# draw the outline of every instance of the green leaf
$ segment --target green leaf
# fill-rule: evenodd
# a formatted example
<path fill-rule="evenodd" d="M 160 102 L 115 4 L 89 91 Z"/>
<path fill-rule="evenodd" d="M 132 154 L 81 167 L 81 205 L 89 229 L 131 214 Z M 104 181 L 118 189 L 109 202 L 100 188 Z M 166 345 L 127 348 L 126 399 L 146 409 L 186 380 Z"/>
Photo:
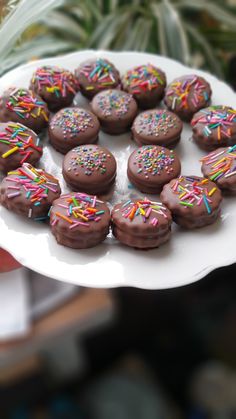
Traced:
<path fill-rule="evenodd" d="M 204 53 L 206 59 L 210 65 L 211 69 L 218 77 L 223 78 L 223 74 L 221 66 L 215 55 L 213 50 L 210 45 L 207 41 L 205 37 L 192 25 L 185 23 L 184 25 L 186 29 L 186 30 L 195 40 L 199 45 Z"/>
<path fill-rule="evenodd" d="M 33 23 L 37 21 L 39 17 L 48 12 L 52 9 L 61 5 L 63 1 L 59 0 L 30 0 L 30 8 L 29 5 L 29 0 L 21 0 L 17 7 L 12 11 L 2 23 L 0 30 L 0 37 L 1 41 L 0 46 L 0 57 L 1 55 L 0 70 L 1 70 L 2 63 L 3 59 L 9 54 L 16 41 L 24 31 L 27 28 Z"/>
<path fill-rule="evenodd" d="M 206 0 L 179 0 L 179 1 L 176 5 L 176 7 L 196 10 L 203 10 L 205 11 L 219 22 L 220 22 L 233 28 L 236 30 L 236 18 L 234 14 L 226 11 L 225 8 L 218 5 L 214 2 Z"/>
<path fill-rule="evenodd" d="M 159 24 L 162 22 L 161 28 L 163 32 L 161 37 L 166 40 L 164 41 L 168 56 L 169 56 L 182 62 L 188 64 L 190 59 L 190 56 L 188 42 L 180 17 L 178 13 L 171 3 L 167 0 L 163 0 L 159 7 Z"/>

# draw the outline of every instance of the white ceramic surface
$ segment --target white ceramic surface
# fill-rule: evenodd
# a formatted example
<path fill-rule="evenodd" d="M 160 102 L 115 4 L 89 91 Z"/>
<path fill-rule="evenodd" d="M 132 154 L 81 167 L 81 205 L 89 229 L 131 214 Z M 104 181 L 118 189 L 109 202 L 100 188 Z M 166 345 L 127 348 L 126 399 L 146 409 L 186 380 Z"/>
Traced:
<path fill-rule="evenodd" d="M 121 245 L 110 235 L 105 242 L 93 249 L 79 251 L 65 248 L 57 244 L 48 226 L 19 217 L 0 207 L 0 246 L 11 252 L 22 264 L 38 272 L 55 279 L 84 286 L 101 287 L 131 286 L 149 289 L 160 289 L 177 287 L 192 283 L 202 278 L 208 273 L 218 267 L 230 264 L 236 261 L 236 211 L 235 198 L 224 199 L 221 219 L 214 225 L 194 231 L 185 231 L 174 225 L 172 237 L 169 243 L 158 249 L 146 251 L 140 251 Z M 81 51 L 68 55 L 31 62 L 12 71 L 0 78 L 0 93 L 10 86 L 28 87 L 32 71 L 42 64 L 57 64 L 73 70 L 83 61 L 94 56 L 99 56 L 107 58 L 115 64 L 122 74 L 131 67 L 150 62 L 166 71 L 168 83 L 174 78 L 185 74 L 196 73 L 205 77 L 211 84 L 213 92 L 212 104 L 230 105 L 236 108 L 236 96 L 229 86 L 207 73 L 188 68 L 179 63 L 167 58 L 143 53 L 126 52 L 116 53 L 101 51 Z M 136 194 L 136 190 L 130 187 L 126 175 L 127 158 L 135 147 L 129 133 L 121 136 L 109 136 L 101 132 L 99 143 L 108 147 L 114 154 L 118 162 L 118 175 L 114 194 L 110 201 L 111 204 Z M 185 124 L 180 144 L 176 148 L 182 163 L 182 174 L 191 175 L 201 175 L 199 159 L 203 154 L 191 140 L 191 130 L 188 124 Z M 68 190 L 61 176 L 61 168 L 62 156 L 50 146 L 46 137 L 43 141 L 44 151 L 41 166 L 60 178 L 63 192 Z M 78 102 L 86 107 L 88 103 L 82 96 Z"/>

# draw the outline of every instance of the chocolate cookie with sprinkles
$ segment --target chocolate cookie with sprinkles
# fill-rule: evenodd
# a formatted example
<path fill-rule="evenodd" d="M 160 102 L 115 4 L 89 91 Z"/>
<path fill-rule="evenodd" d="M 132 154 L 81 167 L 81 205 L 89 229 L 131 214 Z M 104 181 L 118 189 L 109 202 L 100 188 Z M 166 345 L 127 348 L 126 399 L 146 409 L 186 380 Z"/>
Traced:
<path fill-rule="evenodd" d="M 97 94 L 93 99 L 91 103 L 92 110 L 99 120 L 101 125 L 101 129 L 105 132 L 112 134 L 120 134 L 126 132 L 130 127 L 136 115 L 137 115 L 138 109 L 136 102 L 131 95 L 127 93 L 117 89 L 108 89 L 110 90 L 105 90 Z"/>
<path fill-rule="evenodd" d="M 170 212 L 165 205 L 161 202 L 152 201 L 146 198 L 139 198 L 133 200 L 129 199 L 128 201 L 119 203 L 113 207 L 111 216 L 112 230 L 114 236 L 122 243 L 128 246 L 141 249 L 149 249 L 157 247 L 165 243 L 170 239 L 172 218 Z"/>
<path fill-rule="evenodd" d="M 59 244 L 72 248 L 79 249 L 84 249 L 93 247 L 105 240 L 109 232 L 110 220 L 110 211 L 106 204 L 102 201 L 98 200 L 96 196 L 92 196 L 79 192 L 73 192 L 62 196 L 54 201 L 50 211 L 50 220 L 51 230 L 56 239 Z"/>
<path fill-rule="evenodd" d="M 100 130 L 100 124 L 96 116 L 91 112 L 84 109 L 75 107 L 65 108 L 56 113 L 51 119 L 49 124 L 49 128 L 48 132 L 50 141 L 52 145 L 55 149 L 63 154 L 65 154 L 70 150 L 77 146 L 83 144 L 87 144 L 96 143 L 98 140 L 99 128 Z"/>
<path fill-rule="evenodd" d="M 113 64 L 107 60 L 102 58 L 88 60 L 80 64 L 78 68 L 75 70 L 75 74 L 79 83 L 82 94 L 89 99 L 91 99 L 98 93 L 102 90 L 113 88 L 117 88 L 120 84 L 120 76 L 119 72 Z"/>
<path fill-rule="evenodd" d="M 228 106 L 211 106 L 197 112 L 193 117 L 191 123 L 193 134 L 193 138 L 196 143 L 203 149 L 208 150 L 213 150 L 221 146 L 231 146 L 236 144 L 236 110 Z"/>
<path fill-rule="evenodd" d="M 160 196 L 163 203 L 168 207 L 172 214 L 174 221 L 181 226 L 190 229 L 199 228 L 214 223 L 220 215 L 220 206 L 222 198 L 221 192 L 215 183 L 206 178 L 194 176 L 180 176 L 179 178 L 170 180 L 170 183 L 166 184 L 163 189 Z"/>
<path fill-rule="evenodd" d="M 93 145 L 85 145 L 74 148 L 66 154 L 63 163 L 62 173 L 65 180 L 68 185 L 72 190 L 77 191 L 100 195 L 108 192 L 114 184 L 116 176 L 116 160 L 110 151 L 104 147 Z"/>
<path fill-rule="evenodd" d="M 235 145 L 231 147 L 225 147 L 219 148 L 201 159 L 202 167 L 201 167 L 203 175 L 216 183 L 219 188 L 224 192 L 228 194 L 236 194 L 236 145 Z"/>
<path fill-rule="evenodd" d="M 54 112 L 60 109 L 71 105 L 73 99 L 76 93 L 79 89 L 79 84 L 74 74 L 68 70 L 57 66 L 50 66 L 48 65 L 37 68 L 32 77 L 30 84 L 30 88 L 41 97 L 47 104 L 49 109 Z"/>
<path fill-rule="evenodd" d="M 127 92 L 133 95 L 134 99 L 137 101 L 139 108 L 144 109 L 149 109 L 155 107 L 163 98 L 166 85 L 166 77 L 164 72 L 150 63 L 144 65 L 140 65 L 134 68 L 127 71 L 122 78 L 122 88 Z"/>
<path fill-rule="evenodd" d="M 210 104 L 212 91 L 209 83 L 202 77 L 193 74 L 179 77 L 172 81 L 168 86 L 165 93 L 164 102 L 169 110 L 175 113 L 184 121 L 190 121 L 195 113 L 201 109 L 206 107 Z"/>
<path fill-rule="evenodd" d="M 15 169 L 22 165 L 25 161 L 33 165 L 34 165 L 38 162 L 42 155 L 42 149 L 39 144 L 40 144 L 40 140 L 37 134 L 28 128 L 23 125 L 19 123 L 11 122 L 6 123 L 0 123 L 0 170 L 6 173 L 11 170 Z"/>
<path fill-rule="evenodd" d="M 164 147 L 147 145 L 148 146 L 143 146 L 134 151 L 130 156 L 128 160 L 127 174 L 130 181 L 137 189 L 144 193 L 155 194 L 160 193 L 164 185 L 172 179 L 180 175 L 181 167 L 180 160 L 175 152 Z"/>
<path fill-rule="evenodd" d="M 48 219 L 48 212 L 53 201 L 60 196 L 61 190 L 58 180 L 43 170 L 34 168 L 33 166 L 28 163 L 23 163 L 23 166 L 14 171 L 8 173 L 8 174 L 3 180 L 0 186 L 0 204 L 9 210 L 15 213 L 36 221 L 43 221 Z"/>
<path fill-rule="evenodd" d="M 135 141 L 139 145 L 155 145 L 164 146 L 170 148 L 175 147 L 180 140 L 181 133 L 183 128 L 183 124 L 179 117 L 175 114 L 167 110 L 159 109 L 155 109 L 151 110 L 148 110 L 140 113 L 135 119 L 132 126 L 132 134 Z"/>
<path fill-rule="evenodd" d="M 31 129 L 37 133 L 41 132 L 48 124 L 49 117 L 49 113 L 47 105 L 42 99 L 42 98 L 32 91 L 24 88 L 19 88 L 11 87 L 3 93 L 0 99 L 0 121 L 3 122 L 9 122 L 9 121 L 21 123 Z"/>

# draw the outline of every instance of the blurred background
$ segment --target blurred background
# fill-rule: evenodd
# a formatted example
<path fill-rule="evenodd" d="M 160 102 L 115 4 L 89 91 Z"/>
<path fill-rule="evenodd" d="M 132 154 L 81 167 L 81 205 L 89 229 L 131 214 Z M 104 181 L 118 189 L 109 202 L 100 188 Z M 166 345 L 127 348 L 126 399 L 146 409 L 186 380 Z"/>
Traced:
<path fill-rule="evenodd" d="M 62 284 L 21 268 L 12 271 L 11 278 L 0 275 L 0 419 L 71 419 L 236 419 L 236 267 L 234 265 L 213 272 L 198 283 L 182 288 L 160 291 L 148 291 L 125 288 L 115 290 L 89 289 Z M 223 79 L 236 89 L 236 1 L 178 0 L 63 0 L 1 0 L 0 5 L 0 75 L 22 63 L 39 58 L 87 48 L 146 51 L 171 57 L 191 66 L 204 69 Z M 8 294 L 9 284 L 15 293 Z"/>

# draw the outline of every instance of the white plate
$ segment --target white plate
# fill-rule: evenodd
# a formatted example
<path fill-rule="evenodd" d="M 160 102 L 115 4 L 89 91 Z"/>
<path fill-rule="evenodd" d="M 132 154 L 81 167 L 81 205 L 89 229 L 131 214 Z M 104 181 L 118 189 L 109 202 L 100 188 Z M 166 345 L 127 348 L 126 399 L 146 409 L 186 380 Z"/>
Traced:
<path fill-rule="evenodd" d="M 171 241 L 159 249 L 140 251 L 119 244 L 113 237 L 109 236 L 104 243 L 92 249 L 79 251 L 66 248 L 57 244 L 48 226 L 24 219 L 11 213 L 4 208 L 0 207 L 0 246 L 11 252 L 14 257 L 24 265 L 40 273 L 58 280 L 85 286 L 99 287 L 131 286 L 149 289 L 161 289 L 182 286 L 197 281 L 215 268 L 230 264 L 236 261 L 236 211 L 235 198 L 226 198 L 223 203 L 221 219 L 216 224 L 202 229 L 191 231 L 185 231 L 174 225 Z M 177 62 L 164 57 L 142 53 L 128 52 L 116 53 L 100 51 L 81 51 L 69 55 L 32 62 L 17 68 L 0 78 L 0 93 L 10 85 L 28 87 L 32 72 L 39 66 L 45 64 L 57 64 L 73 70 L 83 61 L 89 58 L 97 56 L 108 58 L 117 66 L 121 73 L 134 66 L 150 62 L 166 71 L 168 83 L 177 76 L 192 73 L 202 75 L 210 82 L 213 92 L 212 104 L 217 105 L 230 105 L 236 108 L 236 97 L 231 88 L 208 73 L 188 68 Z M 135 147 L 129 134 L 118 136 L 111 136 L 101 133 L 100 138 L 100 144 L 107 146 L 114 153 L 118 163 L 118 175 L 116 187 L 111 203 L 136 193 L 135 189 L 130 189 L 126 176 L 126 170 L 127 158 Z M 203 154 L 191 140 L 191 130 L 189 125 L 185 124 L 180 145 L 176 149 L 182 161 L 182 174 L 201 175 L 199 159 Z M 45 139 L 44 153 L 41 166 L 60 178 L 63 192 L 67 190 L 61 175 L 61 167 L 62 157 L 58 152 L 54 151 Z M 85 99 L 81 99 L 84 105 L 89 106 Z"/>

